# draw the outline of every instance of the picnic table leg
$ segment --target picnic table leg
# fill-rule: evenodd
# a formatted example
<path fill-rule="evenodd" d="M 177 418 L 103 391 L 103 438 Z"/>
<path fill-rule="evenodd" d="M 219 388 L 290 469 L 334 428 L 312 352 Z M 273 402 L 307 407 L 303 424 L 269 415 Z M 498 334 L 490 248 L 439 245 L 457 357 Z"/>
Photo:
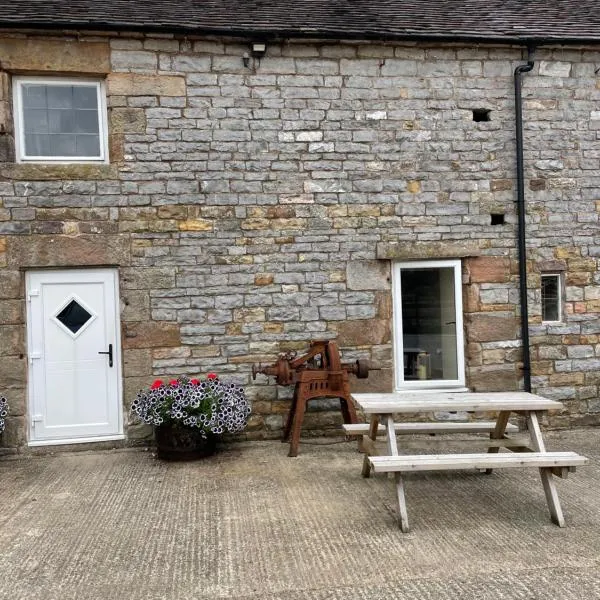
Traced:
<path fill-rule="evenodd" d="M 560 527 L 564 527 L 565 523 L 556 488 L 551 468 L 540 468 L 539 470 L 552 522 Z M 533 447 L 536 452 L 545 452 L 545 447 L 536 411 L 530 411 L 527 415 L 527 422 Z"/>
<path fill-rule="evenodd" d="M 504 437 L 510 414 L 510 411 L 501 411 L 497 418 L 496 425 L 494 431 L 490 433 L 490 439 L 501 439 Z M 488 447 L 488 453 L 498 453 L 500 448 L 498 447 Z M 493 470 L 490 468 L 485 470 L 485 474 L 491 474 Z"/>
<path fill-rule="evenodd" d="M 395 472 L 394 475 L 398 504 L 399 523 L 401 531 L 405 533 L 409 531 L 409 527 L 406 502 L 402 476 L 400 472 Z M 385 424 L 387 432 L 387 438 L 388 456 L 398 456 L 397 439 L 394 424 L 393 415 L 387 415 Z"/>
<path fill-rule="evenodd" d="M 379 420 L 378 415 L 372 414 L 371 418 L 369 430 L 369 437 L 372 442 L 369 446 L 373 446 L 376 440 L 378 430 Z M 362 471 L 362 476 L 366 478 L 370 477 L 370 466 L 368 458 L 369 456 L 369 449 L 361 445 L 361 449 L 364 451 L 364 455 Z"/>

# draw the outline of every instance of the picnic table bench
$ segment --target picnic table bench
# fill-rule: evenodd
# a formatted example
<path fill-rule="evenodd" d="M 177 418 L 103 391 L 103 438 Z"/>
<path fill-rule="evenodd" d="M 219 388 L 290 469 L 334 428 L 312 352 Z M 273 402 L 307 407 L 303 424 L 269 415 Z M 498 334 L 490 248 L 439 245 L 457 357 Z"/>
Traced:
<path fill-rule="evenodd" d="M 422 393 L 401 392 L 403 393 L 352 394 L 352 398 L 370 419 L 370 423 L 343 425 L 347 435 L 363 434 L 361 446 L 365 454 L 362 471 L 363 477 L 369 477 L 372 471 L 394 473 L 398 502 L 399 524 L 403 532 L 409 531 L 409 526 L 402 473 L 419 471 L 477 469 L 490 473 L 497 468 L 538 467 L 552 521 L 560 527 L 564 527 L 564 520 L 553 476 L 565 477 L 578 466 L 586 464 L 588 459 L 573 452 L 546 452 L 538 418 L 547 411 L 561 409 L 563 404 L 530 393 L 519 392 L 465 393 L 458 392 Z M 464 440 L 471 444 L 482 443 L 488 448 L 485 453 L 433 454 L 399 454 L 398 436 L 414 433 L 438 434 L 459 433 L 489 433 L 490 440 Z M 462 412 L 497 413 L 496 421 L 459 422 L 453 421 L 437 421 L 424 423 L 394 422 L 394 415 L 440 412 Z M 512 412 L 522 415 L 526 418 L 530 441 L 529 445 L 507 436 L 519 429 L 508 421 Z M 382 434 L 387 435 L 387 454 L 380 457 L 375 445 L 376 437 Z M 511 452 L 498 453 L 502 446 Z"/>

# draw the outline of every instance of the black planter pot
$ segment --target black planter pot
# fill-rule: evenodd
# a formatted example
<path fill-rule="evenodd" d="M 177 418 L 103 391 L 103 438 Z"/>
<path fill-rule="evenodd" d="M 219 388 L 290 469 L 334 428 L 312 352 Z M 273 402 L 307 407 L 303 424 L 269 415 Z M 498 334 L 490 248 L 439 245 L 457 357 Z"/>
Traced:
<path fill-rule="evenodd" d="M 155 438 L 158 458 L 165 460 L 191 460 L 198 459 L 212 455 L 216 450 L 217 437 L 209 434 L 206 438 L 202 437 L 201 432 L 197 429 L 183 426 L 168 424 L 155 427 Z"/>

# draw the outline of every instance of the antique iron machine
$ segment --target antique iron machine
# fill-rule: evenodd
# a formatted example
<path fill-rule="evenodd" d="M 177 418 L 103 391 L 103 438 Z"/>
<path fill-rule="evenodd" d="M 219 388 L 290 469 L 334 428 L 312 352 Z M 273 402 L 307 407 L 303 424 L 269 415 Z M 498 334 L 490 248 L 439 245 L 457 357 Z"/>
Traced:
<path fill-rule="evenodd" d="M 357 419 L 355 409 L 350 394 L 348 376 L 350 372 L 358 378 L 367 378 L 369 371 L 368 361 L 358 360 L 352 363 L 342 363 L 338 347 L 335 341 L 322 340 L 310 342 L 309 352 L 299 357 L 296 352 L 288 352 L 281 355 L 275 364 L 269 366 L 253 365 L 252 370 L 253 380 L 259 373 L 269 376 L 274 376 L 278 385 L 295 385 L 293 399 L 287 418 L 282 441 L 290 440 L 290 448 L 288 456 L 293 457 L 297 456 L 301 430 L 307 402 L 312 399 L 326 397 L 339 397 L 342 415 L 345 423 L 356 423 Z"/>

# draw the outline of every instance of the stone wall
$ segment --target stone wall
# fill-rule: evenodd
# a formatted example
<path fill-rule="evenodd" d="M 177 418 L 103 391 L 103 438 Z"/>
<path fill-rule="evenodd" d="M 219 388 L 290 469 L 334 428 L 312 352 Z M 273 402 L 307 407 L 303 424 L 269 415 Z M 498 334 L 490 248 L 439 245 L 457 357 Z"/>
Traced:
<path fill-rule="evenodd" d="M 390 262 L 396 259 L 452 257 L 463 259 L 467 384 L 474 390 L 518 389 L 520 355 L 516 236 L 513 71 L 525 56 L 520 48 L 486 46 L 286 42 L 269 44 L 266 57 L 243 62 L 247 41 L 108 34 L 67 38 L 5 33 L 1 38 L 0 121 L 0 299 L 0 387 L 14 407 L 3 444 L 13 446 L 25 444 L 26 387 L 24 269 L 35 267 L 119 265 L 122 307 L 125 404 L 154 377 L 215 371 L 247 386 L 255 404 L 250 430 L 253 436 L 279 435 L 292 390 L 249 377 L 252 362 L 271 363 L 280 351 L 305 349 L 309 339 L 337 338 L 346 359 L 368 358 L 381 369 L 367 381 L 353 381 L 354 389 L 392 390 Z M 534 71 L 524 76 L 525 151 L 533 383 L 537 392 L 564 401 L 568 411 L 552 420 L 557 425 L 599 423 L 600 291 L 598 280 L 600 186 L 600 49 L 538 49 Z M 39 165 L 14 163 L 10 86 L 13 73 L 56 73 L 105 77 L 108 91 L 110 165 Z M 540 272 L 564 272 L 566 301 L 563 325 L 540 324 Z M 339 414 L 320 409 L 307 416 L 306 424 L 318 432 L 339 423 Z M 473 110 L 490 110 L 490 121 L 474 121 Z M 491 214 L 504 215 L 505 224 L 491 225 Z"/>

